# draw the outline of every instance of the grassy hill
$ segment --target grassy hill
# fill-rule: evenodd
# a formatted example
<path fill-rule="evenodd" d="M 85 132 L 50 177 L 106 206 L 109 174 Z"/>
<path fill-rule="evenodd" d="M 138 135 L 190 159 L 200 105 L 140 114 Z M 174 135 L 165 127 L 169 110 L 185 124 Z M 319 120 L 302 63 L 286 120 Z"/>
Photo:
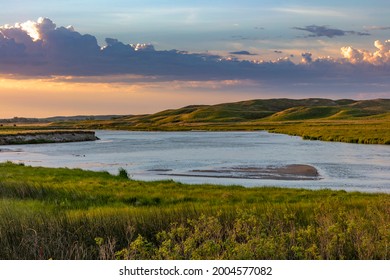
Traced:
<path fill-rule="evenodd" d="M 122 118 L 136 124 L 147 123 L 157 125 L 176 123 L 195 123 L 204 122 L 208 123 L 221 122 L 239 122 L 255 120 L 272 120 L 276 121 L 293 120 L 324 119 L 324 118 L 339 119 L 347 119 L 357 117 L 373 116 L 390 112 L 390 99 L 382 99 L 362 101 L 345 100 L 313 99 L 292 100 L 290 99 L 270 99 L 266 100 L 255 100 L 207 106 L 188 106 L 180 109 L 168 110 L 145 116 L 140 118 L 136 116 Z"/>
<path fill-rule="evenodd" d="M 138 127 L 153 128 L 158 126 L 160 130 L 173 125 L 186 125 L 206 123 L 235 123 L 253 121 L 279 121 L 302 120 L 335 119 L 348 119 L 377 116 L 390 113 L 390 99 L 381 99 L 360 101 L 348 100 L 344 100 L 315 99 L 314 98 L 297 100 L 287 99 L 252 100 L 233 103 L 227 103 L 215 105 L 192 105 L 181 108 L 162 111 L 154 114 L 144 115 L 126 116 L 120 117 L 110 120 L 87 120 L 73 123 L 78 123 L 80 125 L 91 125 L 126 126 L 130 128 Z M 63 123 L 71 125 L 72 121 L 68 121 Z"/>
<path fill-rule="evenodd" d="M 348 99 L 336 100 L 311 98 L 298 100 L 288 99 L 275 99 L 253 100 L 213 105 L 193 105 L 177 109 L 167 110 L 153 114 L 118 117 L 110 120 L 92 120 L 55 122 L 50 125 L 54 128 L 110 129 L 133 130 L 163 130 L 168 131 L 203 130 L 264 130 L 292 135 L 299 135 L 305 139 L 348 142 L 355 143 L 390 144 L 390 99 L 381 99 L 357 101 Z"/>
<path fill-rule="evenodd" d="M 266 130 L 272 132 L 300 136 L 305 139 L 356 143 L 377 144 L 390 144 L 390 99 L 362 100 L 358 101 L 347 99 L 335 100 L 314 98 L 296 100 L 292 99 L 271 99 L 253 100 L 213 105 L 192 105 L 177 109 L 172 109 L 146 115 L 134 115 L 110 117 L 78 118 L 53 118 L 49 124 L 44 124 L 40 121 L 33 124 L 29 124 L 6 122 L 0 123 L 0 132 L 16 130 L 55 129 L 105 129 L 151 131 L 155 130 L 174 131 L 206 130 L 211 131 L 248 130 Z M 51 118 L 43 120 L 47 122 Z"/>

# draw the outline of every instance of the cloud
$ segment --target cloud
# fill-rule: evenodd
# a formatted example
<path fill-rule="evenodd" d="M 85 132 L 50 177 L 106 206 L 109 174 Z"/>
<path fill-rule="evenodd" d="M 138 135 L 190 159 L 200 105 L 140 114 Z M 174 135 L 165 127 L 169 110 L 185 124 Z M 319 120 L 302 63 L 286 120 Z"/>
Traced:
<path fill-rule="evenodd" d="M 377 30 L 381 31 L 390 30 L 390 26 L 365 26 L 364 29 L 369 30 Z"/>
<path fill-rule="evenodd" d="M 378 40 L 374 42 L 374 44 L 377 50 L 374 53 L 366 50 L 358 49 L 354 48 L 351 46 L 341 48 L 341 52 L 344 58 L 349 62 L 353 64 L 363 63 L 367 63 L 375 65 L 379 65 L 390 64 L 390 40 L 386 40 L 385 42 L 380 42 L 382 41 Z"/>
<path fill-rule="evenodd" d="M 312 54 L 308 52 L 302 53 L 302 63 L 293 63 L 290 55 L 273 61 L 262 61 L 258 62 L 238 59 L 231 59 L 216 55 L 197 53 L 191 53 L 175 50 L 156 50 L 152 44 L 144 44 L 140 43 L 126 44 L 114 38 L 106 38 L 104 46 L 99 46 L 95 37 L 88 34 L 81 34 L 72 27 L 57 27 L 53 21 L 47 18 L 40 18 L 36 22 L 30 21 L 12 26 L 8 25 L 0 27 L 0 74 L 19 75 L 31 77 L 72 77 L 72 81 L 78 77 L 102 77 L 101 81 L 112 76 L 121 76 L 121 82 L 129 84 L 155 82 L 194 81 L 205 82 L 250 80 L 259 85 L 286 86 L 289 90 L 291 85 L 305 85 L 309 84 L 318 86 L 329 85 L 355 88 L 363 85 L 380 85 L 389 88 L 390 62 L 390 41 L 375 41 L 376 52 L 371 52 L 349 46 L 341 48 L 341 58 L 314 58 Z M 313 33 L 313 36 L 342 36 L 346 31 L 318 26 L 310 26 L 305 28 L 296 28 Z M 244 56 L 253 54 L 246 51 L 240 51 L 231 53 Z M 274 53 L 281 54 L 281 50 Z"/>
<path fill-rule="evenodd" d="M 0 34 L 0 61 L 3 61 L 5 65 L 9 62 L 17 61 L 21 57 L 24 55 L 25 47 L 23 44 L 19 44 L 15 42 L 15 40 L 5 38 L 5 37 L 2 38 Z"/>
<path fill-rule="evenodd" d="M 155 50 L 154 46 L 152 44 L 138 43 L 136 44 L 131 45 L 134 49 L 135 51 L 139 51 L 154 52 Z"/>
<path fill-rule="evenodd" d="M 254 37 L 239 35 L 232 35 L 230 38 L 234 40 L 251 41 L 255 41 L 260 39 L 258 37 Z"/>
<path fill-rule="evenodd" d="M 312 58 L 312 54 L 307 52 L 308 53 L 303 53 L 301 54 L 302 58 L 302 62 L 308 64 L 306 63 L 311 63 L 313 61 Z"/>
<path fill-rule="evenodd" d="M 312 33 L 306 37 L 325 37 L 332 38 L 336 36 L 356 35 L 361 36 L 369 36 L 370 34 L 365 32 L 347 31 L 339 29 L 331 28 L 326 27 L 328 26 L 308 25 L 310 26 L 302 27 L 293 27 L 293 29 L 305 31 Z"/>
<path fill-rule="evenodd" d="M 122 58 L 128 57 L 132 55 L 135 51 L 134 47 L 130 45 L 126 45 L 116 39 L 110 38 L 106 38 L 105 40 L 106 44 L 107 45 L 101 48 L 101 52 L 104 57 L 113 58 L 115 57 Z"/>
<path fill-rule="evenodd" d="M 231 52 L 228 54 L 239 55 L 247 55 L 251 56 L 256 55 L 256 54 L 248 52 L 249 51 L 242 50 L 244 51 L 237 51 Z"/>
<path fill-rule="evenodd" d="M 30 21 L 20 24 L 21 29 L 27 32 L 28 35 L 35 41 L 42 39 L 47 39 L 47 37 L 50 33 L 56 29 L 56 26 L 50 19 L 41 17 L 37 21 L 37 22 Z"/>
<path fill-rule="evenodd" d="M 54 76 L 58 75 L 71 76 L 86 76 L 128 74 L 151 76 L 162 76 L 174 79 L 193 79 L 197 80 L 216 79 L 228 79 L 246 75 L 240 73 L 245 63 L 229 61 L 220 56 L 205 54 L 191 54 L 177 50 L 157 51 L 152 44 L 137 43 L 131 44 L 125 44 L 114 38 L 106 38 L 106 46 L 100 47 L 95 37 L 88 34 L 82 35 L 71 27 L 57 27 L 52 20 L 45 18 L 39 18 L 37 22 L 29 21 L 24 23 L 0 27 L 0 63 L 7 67 L 1 67 L 1 72 L 15 74 L 37 76 L 41 75 Z"/>
<path fill-rule="evenodd" d="M 335 10 L 333 9 L 328 9 L 324 7 L 320 8 L 316 8 L 298 7 L 284 7 L 280 8 L 276 8 L 272 9 L 273 11 L 285 13 L 290 14 L 299 14 L 305 16 L 320 16 L 325 17 L 323 16 L 330 17 L 344 17 L 348 16 L 348 14 L 340 11 L 340 9 Z"/>

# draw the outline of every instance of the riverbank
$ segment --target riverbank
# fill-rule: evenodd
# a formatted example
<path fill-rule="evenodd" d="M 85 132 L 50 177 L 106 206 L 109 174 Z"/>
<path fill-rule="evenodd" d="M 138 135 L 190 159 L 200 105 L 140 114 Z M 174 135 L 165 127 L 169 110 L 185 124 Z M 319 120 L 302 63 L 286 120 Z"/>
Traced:
<path fill-rule="evenodd" d="M 180 184 L 170 180 L 149 182 L 131 180 L 123 169 L 117 176 L 104 172 L 94 172 L 77 169 L 31 167 L 9 163 L 0 163 L 0 242 L 0 259 L 241 259 L 390 259 L 390 229 L 390 195 L 339 191 L 292 189 L 266 187 L 258 188 L 245 188 L 237 186 L 195 185 Z"/>
<path fill-rule="evenodd" d="M 54 143 L 73 142 L 90 141 L 94 141 L 98 139 L 96 136 L 94 131 L 89 131 L 71 130 L 73 131 L 65 130 L 43 131 L 18 131 L 6 132 L 0 133 L 0 145 L 30 144 L 45 143 Z"/>
<path fill-rule="evenodd" d="M 290 135 L 299 136 L 306 140 L 314 140 L 363 144 L 381 144 L 390 145 L 390 99 L 364 100 L 360 101 L 348 100 L 333 100 L 312 98 L 299 100 L 286 99 L 253 100 L 213 105 L 193 105 L 177 109 L 167 110 L 148 115 L 136 115 L 120 117 L 109 120 L 93 120 L 58 122 L 49 124 L 54 128 L 108 129 L 136 131 L 254 131 L 263 130 L 274 133 L 281 133 Z"/>
<path fill-rule="evenodd" d="M 80 129 L 87 130 L 115 130 L 138 131 L 255 131 L 263 130 L 270 132 L 299 136 L 306 140 L 314 140 L 363 144 L 381 144 L 390 145 L 390 99 L 358 100 L 333 100 L 317 98 L 297 99 L 261 99 L 213 105 L 192 105 L 176 109 L 170 109 L 152 114 L 119 116 L 96 116 L 58 117 L 41 119 L 16 118 L 5 120 L 0 120 L 0 134 L 2 129 L 29 129 L 76 130 Z"/>

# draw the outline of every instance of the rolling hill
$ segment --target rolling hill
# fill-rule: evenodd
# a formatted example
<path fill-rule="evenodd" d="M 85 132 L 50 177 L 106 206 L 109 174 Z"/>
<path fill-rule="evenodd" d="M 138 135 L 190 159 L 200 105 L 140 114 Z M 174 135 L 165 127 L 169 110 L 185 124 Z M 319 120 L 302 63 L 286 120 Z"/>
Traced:
<path fill-rule="evenodd" d="M 372 117 L 390 113 L 390 99 L 381 99 L 361 101 L 347 100 L 311 99 L 294 100 L 290 99 L 269 99 L 267 100 L 254 100 L 206 106 L 204 105 L 193 105 L 178 109 L 168 110 L 154 114 L 142 116 L 134 116 L 121 118 L 116 121 L 127 121 L 132 125 L 140 126 L 144 124 L 155 126 L 169 125 L 171 124 L 214 123 L 218 122 L 233 123 L 261 120 L 266 121 L 277 121 L 333 119 L 350 119 L 362 117 Z"/>
<path fill-rule="evenodd" d="M 208 130 L 222 131 L 231 130 L 264 130 L 292 135 L 298 135 L 306 139 L 357 143 L 390 144 L 390 99 L 356 100 L 345 99 L 335 100 L 315 98 L 307 99 L 262 99 L 212 105 L 192 105 L 181 108 L 162 111 L 154 114 L 121 116 L 103 119 L 96 118 L 92 119 L 77 120 L 70 118 L 63 120 L 54 120 L 47 128 L 52 129 L 106 129 L 129 130 L 154 130 L 175 131 Z"/>

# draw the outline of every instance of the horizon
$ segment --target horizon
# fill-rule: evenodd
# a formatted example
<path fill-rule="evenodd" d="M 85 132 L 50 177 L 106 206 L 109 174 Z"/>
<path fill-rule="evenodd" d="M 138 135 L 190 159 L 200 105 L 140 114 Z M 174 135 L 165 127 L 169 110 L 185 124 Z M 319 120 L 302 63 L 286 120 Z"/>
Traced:
<path fill-rule="evenodd" d="M 310 100 L 308 99 L 317 100 L 327 100 L 336 101 L 349 100 L 355 102 L 365 101 L 386 100 L 390 100 L 390 98 L 385 98 L 363 99 L 344 99 L 346 98 L 338 99 L 316 98 L 303 98 L 299 99 L 299 98 L 295 99 L 287 98 L 273 98 L 269 99 L 258 99 L 242 100 L 234 102 L 228 102 L 212 104 L 188 104 L 181 107 L 169 108 L 159 111 L 149 113 L 145 114 L 102 114 L 92 115 L 88 114 L 84 115 L 54 115 L 42 117 L 28 116 L 16 116 L 8 118 L 0 118 L 0 120 L 26 119 L 39 119 L 37 120 L 56 118 L 72 118 L 83 117 L 81 118 L 88 117 L 123 117 L 132 116 L 147 115 L 151 115 L 159 113 L 166 110 L 178 110 L 190 106 L 215 106 L 227 104 L 244 102 L 262 100 L 278 100 L 282 99 L 295 100 Z"/>
<path fill-rule="evenodd" d="M 171 1 L 149 1 L 138 3 L 123 1 L 85 1 L 74 6 L 75 1 L 42 1 L 38 4 L 22 0 L 4 3 L 0 16 L 0 119 L 18 117 L 43 118 L 53 116 L 149 114 L 172 108 L 178 108 L 195 104 L 211 105 L 257 99 L 289 98 L 294 99 L 315 98 L 364 100 L 390 97 L 390 26 L 387 19 L 390 8 L 390 3 L 380 0 L 370 1 L 318 1 L 311 3 L 302 0 L 292 1 L 241 1 L 239 5 L 233 1 L 199 1 L 195 3 L 175 3 Z"/>

